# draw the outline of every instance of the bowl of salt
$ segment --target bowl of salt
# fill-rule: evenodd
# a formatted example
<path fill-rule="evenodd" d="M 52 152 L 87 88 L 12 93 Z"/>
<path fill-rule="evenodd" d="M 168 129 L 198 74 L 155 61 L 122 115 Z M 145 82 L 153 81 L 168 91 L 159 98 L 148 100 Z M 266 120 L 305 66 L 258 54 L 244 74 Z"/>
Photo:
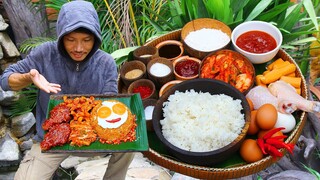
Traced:
<path fill-rule="evenodd" d="M 157 89 L 160 89 L 163 85 L 172 80 L 175 78 L 173 71 L 173 62 L 165 58 L 159 57 L 158 58 L 152 59 L 147 65 L 147 70 L 148 78 L 153 81 Z"/>
<path fill-rule="evenodd" d="M 189 22 L 182 28 L 181 33 L 181 38 L 185 51 L 191 56 L 195 57 L 199 59 L 203 59 L 207 55 L 212 52 L 225 48 L 230 45 L 231 39 L 231 30 L 229 26 L 220 21 L 214 19 L 208 18 L 200 18 Z"/>
<path fill-rule="evenodd" d="M 157 101 L 156 99 L 144 99 L 143 101 L 142 99 L 142 104 L 143 102 L 145 116 L 147 128 L 148 131 L 154 131 L 152 121 L 152 117 L 154 108 Z"/>

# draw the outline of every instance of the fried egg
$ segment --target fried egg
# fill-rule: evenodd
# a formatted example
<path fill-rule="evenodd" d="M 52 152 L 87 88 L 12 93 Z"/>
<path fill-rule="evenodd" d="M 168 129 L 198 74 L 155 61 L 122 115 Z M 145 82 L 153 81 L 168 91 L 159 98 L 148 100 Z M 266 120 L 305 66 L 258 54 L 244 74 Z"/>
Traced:
<path fill-rule="evenodd" d="M 98 123 L 101 127 L 106 128 L 117 128 L 121 126 L 127 120 L 128 116 L 128 111 L 126 105 L 120 102 L 116 101 L 103 101 L 101 107 L 98 108 L 97 113 L 97 117 Z"/>

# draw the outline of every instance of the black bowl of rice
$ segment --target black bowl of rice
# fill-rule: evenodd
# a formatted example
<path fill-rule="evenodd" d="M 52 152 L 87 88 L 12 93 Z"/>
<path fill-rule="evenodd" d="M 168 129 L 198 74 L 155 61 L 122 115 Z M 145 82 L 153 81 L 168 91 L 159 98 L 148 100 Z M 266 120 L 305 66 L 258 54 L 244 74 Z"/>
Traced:
<path fill-rule="evenodd" d="M 250 110 L 249 105 L 244 95 L 234 87 L 222 81 L 211 79 L 205 79 L 201 78 L 181 82 L 168 90 L 160 98 L 155 105 L 152 118 L 154 131 L 164 146 L 172 156 L 188 164 L 203 166 L 210 166 L 221 162 L 225 160 L 231 155 L 239 150 L 240 146 L 245 138 L 250 122 Z"/>

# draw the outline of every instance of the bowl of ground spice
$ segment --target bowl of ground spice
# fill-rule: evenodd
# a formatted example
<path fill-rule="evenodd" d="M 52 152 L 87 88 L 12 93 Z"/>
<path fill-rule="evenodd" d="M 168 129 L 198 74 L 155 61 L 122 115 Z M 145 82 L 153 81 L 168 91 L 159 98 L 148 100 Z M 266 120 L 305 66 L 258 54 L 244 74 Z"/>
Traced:
<path fill-rule="evenodd" d="M 139 79 L 146 78 L 147 76 L 146 70 L 146 66 L 143 62 L 136 60 L 132 61 L 125 62 L 121 67 L 120 70 L 120 77 L 125 86 L 127 86 L 127 87 L 133 82 Z"/>
<path fill-rule="evenodd" d="M 147 66 L 147 70 L 148 78 L 153 81 L 157 89 L 159 89 L 166 83 L 172 80 L 174 80 L 173 65 L 172 61 L 165 58 L 159 57 L 154 59 L 153 59 L 149 62 Z"/>
<path fill-rule="evenodd" d="M 158 98 L 158 96 L 156 92 L 156 88 L 154 84 L 151 80 L 147 79 L 138 79 L 130 84 L 128 88 L 128 93 L 130 94 L 139 93 L 142 100 L 149 99 L 150 97 L 150 99 L 154 98 L 154 99 Z"/>
<path fill-rule="evenodd" d="M 181 40 L 183 44 L 185 51 L 191 56 L 195 57 L 199 59 L 203 59 L 207 55 L 212 52 L 225 48 L 230 44 L 231 38 L 231 30 L 229 26 L 220 21 L 214 19 L 208 18 L 199 18 L 189 22 L 182 28 L 181 33 Z"/>

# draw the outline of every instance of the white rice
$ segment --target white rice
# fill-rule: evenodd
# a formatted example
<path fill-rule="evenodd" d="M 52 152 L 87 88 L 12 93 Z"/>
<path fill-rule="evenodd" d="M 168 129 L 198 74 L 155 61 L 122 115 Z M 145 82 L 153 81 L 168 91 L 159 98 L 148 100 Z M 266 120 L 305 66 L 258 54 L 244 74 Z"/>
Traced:
<path fill-rule="evenodd" d="M 164 136 L 169 142 L 178 147 L 185 150 L 195 152 L 205 152 L 218 149 L 227 145 L 237 138 L 241 132 L 245 122 L 244 118 L 244 114 L 241 113 L 242 108 L 240 99 L 235 100 L 231 97 L 224 94 L 212 95 L 209 93 L 196 92 L 193 90 L 182 92 L 177 91 L 173 94 L 169 96 L 168 101 L 164 102 L 163 111 L 164 119 L 160 120 L 162 127 L 162 131 Z"/>
<path fill-rule="evenodd" d="M 218 29 L 214 29 L 204 28 L 189 33 L 184 40 L 186 44 L 194 49 L 201 51 L 208 52 L 219 49 L 220 48 L 225 46 L 229 43 L 230 39 L 230 38 L 227 34 L 222 31 Z"/>

